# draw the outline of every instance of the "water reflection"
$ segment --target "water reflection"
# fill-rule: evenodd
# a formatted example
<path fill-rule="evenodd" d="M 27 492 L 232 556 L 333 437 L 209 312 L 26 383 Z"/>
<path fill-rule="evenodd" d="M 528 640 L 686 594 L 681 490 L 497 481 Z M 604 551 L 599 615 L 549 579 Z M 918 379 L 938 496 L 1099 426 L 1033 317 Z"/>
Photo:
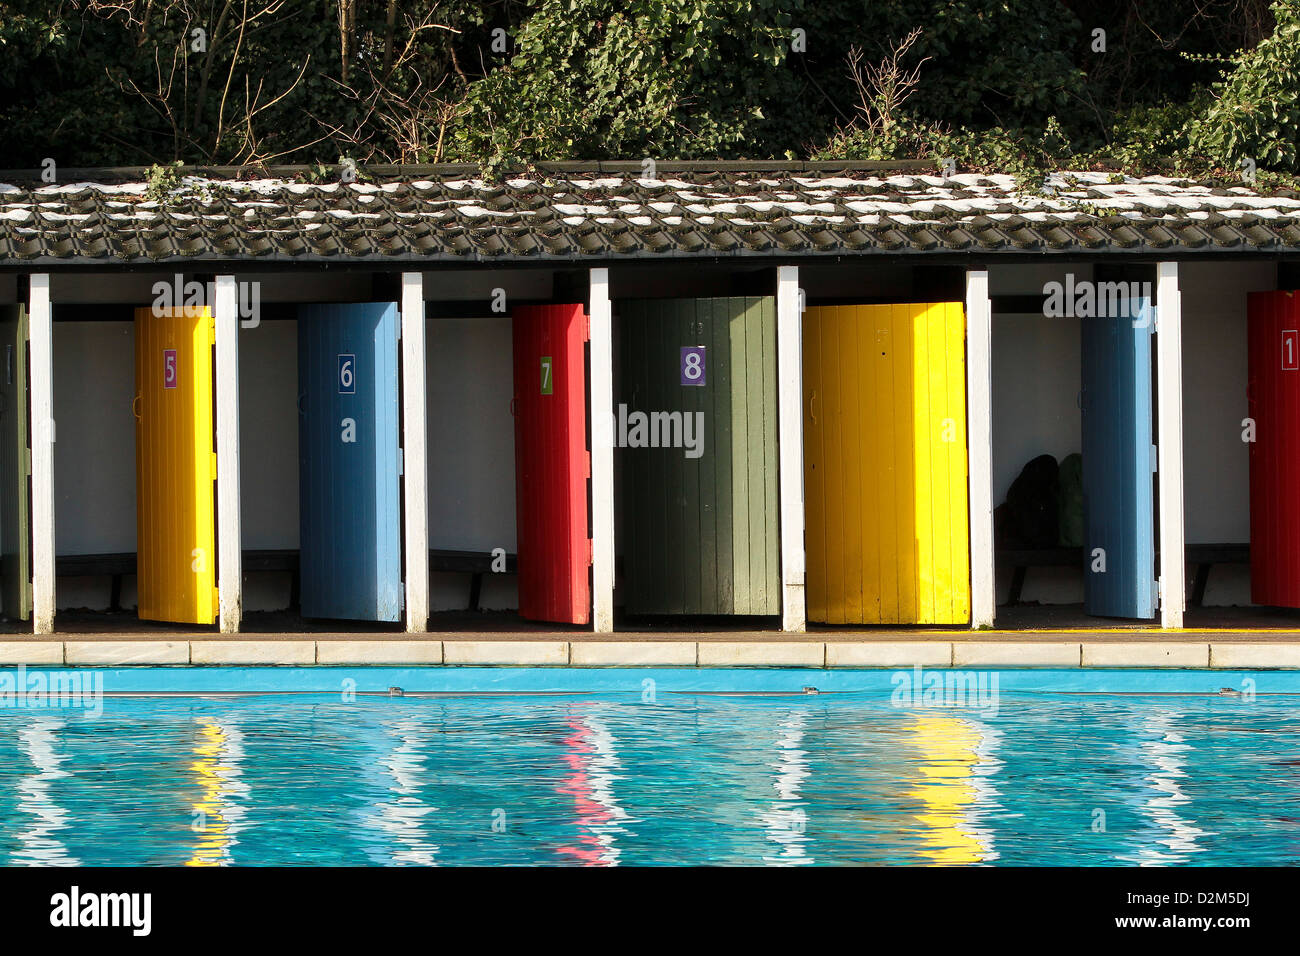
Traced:
<path fill-rule="evenodd" d="M 917 717 L 911 738 L 922 757 L 917 785 L 910 795 L 920 799 L 925 810 L 915 816 L 926 828 L 921 834 L 920 854 L 935 865 L 973 864 L 997 860 L 992 830 L 979 825 L 980 814 L 992 808 L 996 795 L 990 778 L 1002 764 L 996 755 L 999 734 L 974 719 L 944 716 Z"/>
<path fill-rule="evenodd" d="M 779 797 L 762 816 L 768 839 L 780 848 L 780 852 L 762 859 L 769 865 L 797 865 L 814 863 L 807 851 L 808 837 L 806 831 L 807 817 L 806 804 L 801 795 L 802 784 L 810 775 L 806 750 L 802 747 L 808 715 L 807 711 L 795 711 L 779 722 L 780 731 L 777 742 L 777 759 L 773 767 L 777 777 L 772 783 Z"/>
<path fill-rule="evenodd" d="M 426 771 L 426 758 L 423 745 L 428 731 L 420 720 L 404 719 L 392 724 L 391 744 L 385 753 L 376 756 L 381 770 L 380 778 L 391 799 L 375 802 L 374 813 L 364 816 L 365 822 L 382 834 L 385 840 L 386 852 L 381 862 L 390 865 L 436 866 L 440 847 L 428 838 L 424 818 L 438 809 L 424 800 L 420 781 Z"/>
<path fill-rule="evenodd" d="M 631 819 L 614 795 L 614 785 L 621 777 L 622 765 L 617 754 L 616 743 L 606 723 L 594 714 L 568 718 L 565 722 L 571 732 L 564 740 L 566 751 L 563 759 L 572 772 L 557 790 L 572 797 L 577 817 L 578 845 L 562 845 L 558 851 L 589 866 L 615 866 L 622 855 L 615 838 L 628 832 L 623 825 Z"/>
<path fill-rule="evenodd" d="M 244 756 L 243 735 L 232 721 L 200 720 L 199 741 L 194 750 L 196 760 L 190 767 L 198 774 L 201 796 L 193 805 L 193 828 L 199 836 L 187 866 L 218 866 L 234 863 L 233 852 L 246 810 L 242 801 L 246 800 L 250 789 L 240 780 Z"/>
<path fill-rule="evenodd" d="M 54 802 L 51 792 L 53 782 L 72 776 L 60 767 L 69 757 L 57 752 L 58 733 L 65 725 L 64 720 L 37 718 L 19 731 L 19 748 L 37 771 L 22 776 L 16 784 L 18 809 L 34 818 L 32 825 L 16 834 L 21 848 L 13 854 L 12 862 L 17 864 L 40 865 L 79 866 L 80 861 L 71 855 L 55 834 L 70 827 L 70 814 Z"/>
<path fill-rule="evenodd" d="M 1144 765 L 1154 769 L 1143 778 L 1150 790 L 1136 809 L 1154 825 L 1148 832 L 1150 840 L 1137 849 L 1137 862 L 1144 866 L 1159 866 L 1185 864 L 1191 855 L 1202 851 L 1196 840 L 1207 832 L 1186 819 L 1178 810 L 1191 802 L 1191 798 L 1183 791 L 1180 781 L 1188 777 L 1185 767 L 1191 748 L 1176 727 L 1180 715 L 1163 712 L 1149 716 L 1143 723 L 1144 738 L 1139 747 Z"/>

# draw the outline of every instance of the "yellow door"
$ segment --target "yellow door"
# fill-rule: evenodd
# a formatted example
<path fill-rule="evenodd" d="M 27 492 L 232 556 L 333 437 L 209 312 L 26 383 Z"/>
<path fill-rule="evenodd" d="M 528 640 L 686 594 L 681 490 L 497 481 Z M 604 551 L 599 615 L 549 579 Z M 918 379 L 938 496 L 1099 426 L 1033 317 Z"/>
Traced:
<path fill-rule="evenodd" d="M 959 303 L 811 307 L 804 312 L 805 473 L 808 618 L 812 621 L 833 624 L 968 624 L 970 596 L 963 306 Z"/>
<path fill-rule="evenodd" d="M 156 315 L 152 309 L 137 309 L 135 317 L 137 500 L 138 612 L 141 619 L 210 625 L 217 617 L 214 486 L 215 470 L 212 361 L 214 323 L 209 309 L 187 307 Z"/>

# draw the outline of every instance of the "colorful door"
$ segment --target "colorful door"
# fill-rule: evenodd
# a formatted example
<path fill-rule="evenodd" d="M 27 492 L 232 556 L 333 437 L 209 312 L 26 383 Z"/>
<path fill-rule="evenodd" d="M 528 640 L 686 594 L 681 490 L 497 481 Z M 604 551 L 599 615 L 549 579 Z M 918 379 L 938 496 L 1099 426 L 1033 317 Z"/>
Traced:
<path fill-rule="evenodd" d="M 1153 309 L 1150 299 L 1123 300 L 1117 317 L 1082 318 L 1082 383 L 1081 404 L 1084 526 L 1085 612 L 1092 615 L 1131 618 L 1154 618 L 1156 610 L 1153 471 L 1156 463 L 1152 443 L 1152 357 Z"/>
<path fill-rule="evenodd" d="M 160 313 L 154 309 L 135 310 L 137 506 L 137 562 L 139 618 L 149 620 L 201 624 L 214 624 L 217 614 L 214 481 L 217 473 L 214 441 L 212 355 L 215 327 L 208 307 L 189 307 Z"/>
<path fill-rule="evenodd" d="M 1249 443 L 1250 541 L 1252 602 L 1271 606 L 1300 607 L 1300 465 L 1300 297 L 1291 291 L 1251 293 L 1248 297 L 1248 414 L 1255 424 L 1255 442 Z"/>
<path fill-rule="evenodd" d="M 621 483 L 622 545 L 624 606 L 632 614 L 711 614 L 772 615 L 780 613 L 778 524 L 775 340 L 775 300 L 770 297 L 623 301 L 616 303 L 619 377 L 614 426 Z"/>
<path fill-rule="evenodd" d="M 28 440 L 27 351 L 27 315 L 22 305 L 0 307 L 0 407 L 0 612 L 8 619 L 27 620 L 31 612 L 31 583 L 28 493 L 30 469 L 30 452 Z"/>
<path fill-rule="evenodd" d="M 590 456 L 587 448 L 585 352 L 587 317 L 582 306 L 565 304 L 516 308 L 512 318 L 516 468 L 516 510 L 519 611 L 525 619 L 587 625 L 591 615 L 590 568 L 591 558 L 586 486 L 590 475 Z"/>
<path fill-rule="evenodd" d="M 398 312 L 395 302 L 302 306 L 298 314 L 300 421 L 299 444 L 301 609 L 304 617 L 400 622 L 403 606 L 400 516 L 401 451 L 399 441 Z"/>
<path fill-rule="evenodd" d="M 970 587 L 963 305 L 934 303 L 812 307 L 804 311 L 803 362 L 805 432 L 804 453 L 806 517 L 807 609 L 809 621 L 836 624 L 964 624 L 970 619 Z"/>

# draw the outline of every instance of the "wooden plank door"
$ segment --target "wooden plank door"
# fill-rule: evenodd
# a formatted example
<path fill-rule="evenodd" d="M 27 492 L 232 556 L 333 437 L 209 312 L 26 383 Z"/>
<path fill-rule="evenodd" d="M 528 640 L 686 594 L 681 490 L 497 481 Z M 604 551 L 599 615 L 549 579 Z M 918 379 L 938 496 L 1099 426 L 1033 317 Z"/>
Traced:
<path fill-rule="evenodd" d="M 962 624 L 970 620 L 970 566 L 968 518 L 964 310 L 961 302 L 811 307 L 803 315 L 807 593 L 809 621 L 837 624 Z"/>
<path fill-rule="evenodd" d="M 1248 444 L 1249 464 L 1251 588 L 1254 604 L 1300 608 L 1300 474 L 1300 298 L 1292 290 L 1251 293 L 1248 297 L 1248 413 L 1255 424 L 1255 442 Z"/>
<path fill-rule="evenodd" d="M 402 590 L 398 346 L 398 309 L 396 303 L 305 305 L 298 310 L 299 373 L 300 596 L 303 617 L 400 622 L 405 598 Z"/>
<path fill-rule="evenodd" d="M 519 612 L 525 619 L 587 625 L 591 619 L 591 545 L 587 502 L 590 456 L 587 445 L 585 351 L 588 323 L 582 304 L 566 304 L 515 308 L 512 317 L 516 475 L 516 510 Z"/>
<path fill-rule="evenodd" d="M 1152 360 L 1153 308 L 1149 298 L 1123 300 L 1117 317 L 1082 318 L 1082 451 L 1085 546 L 1085 612 L 1092 615 L 1131 618 L 1154 618 L 1156 609 L 1154 493 L 1153 489 L 1154 453 L 1152 442 Z"/>
<path fill-rule="evenodd" d="M 780 613 L 775 350 L 775 300 L 769 296 L 706 299 L 627 300 L 616 303 L 619 362 L 615 424 L 616 440 L 629 440 L 619 451 L 625 607 L 632 614 L 702 614 L 771 615 Z M 672 437 L 685 438 L 686 417 L 703 422 L 698 455 L 672 443 Z M 652 444 L 635 447 L 638 435 L 634 412 L 649 416 L 640 434 Z"/>
<path fill-rule="evenodd" d="M 0 306 L 0 463 L 0 610 L 7 619 L 28 620 L 31 614 L 31 574 L 29 506 L 30 449 L 28 438 L 29 415 L 27 385 L 27 318 L 24 305 Z"/>
<path fill-rule="evenodd" d="M 216 329 L 208 307 L 189 307 L 167 311 L 136 309 L 135 316 L 138 587 L 139 618 L 180 623 L 213 624 L 217 615 L 214 482 L 216 478 L 213 407 L 213 349 Z"/>

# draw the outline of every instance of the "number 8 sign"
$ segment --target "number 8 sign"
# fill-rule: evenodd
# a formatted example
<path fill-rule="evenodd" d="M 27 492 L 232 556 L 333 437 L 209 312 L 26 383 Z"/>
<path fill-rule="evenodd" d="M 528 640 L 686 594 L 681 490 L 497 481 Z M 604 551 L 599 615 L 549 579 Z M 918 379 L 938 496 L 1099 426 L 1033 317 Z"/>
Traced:
<path fill-rule="evenodd" d="M 680 382 L 682 386 L 704 386 L 706 382 L 705 346 L 683 346 L 680 350 Z"/>

